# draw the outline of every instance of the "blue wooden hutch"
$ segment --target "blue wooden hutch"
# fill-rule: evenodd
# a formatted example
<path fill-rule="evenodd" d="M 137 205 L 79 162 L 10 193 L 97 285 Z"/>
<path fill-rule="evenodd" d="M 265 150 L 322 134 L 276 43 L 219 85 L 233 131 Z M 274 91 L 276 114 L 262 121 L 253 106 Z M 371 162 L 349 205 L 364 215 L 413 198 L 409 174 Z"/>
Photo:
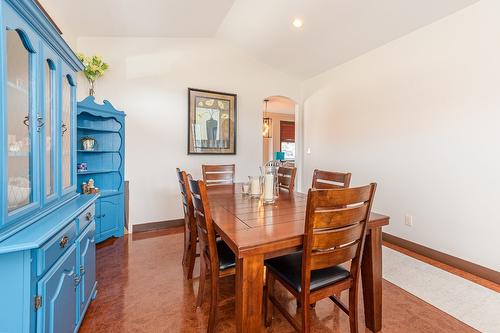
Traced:
<path fill-rule="evenodd" d="M 77 191 L 76 73 L 84 67 L 61 37 L 58 31 L 34 0 L 0 0 L 0 249 L 0 332 L 19 333 L 76 332 L 90 302 L 96 294 L 95 262 L 95 205 L 98 195 L 81 195 Z"/>
<path fill-rule="evenodd" d="M 124 233 L 124 161 L 125 113 L 117 110 L 106 100 L 101 104 L 96 103 L 94 97 L 90 96 L 77 104 L 77 164 L 85 164 L 85 170 L 78 169 L 77 178 L 81 193 L 83 183 L 88 183 L 91 178 L 100 192 L 100 197 L 96 202 L 96 214 L 95 218 L 96 228 L 96 242 L 98 243 L 110 237 L 122 237 Z M 82 142 L 85 138 L 90 139 L 95 143 L 92 149 L 85 149 Z"/>

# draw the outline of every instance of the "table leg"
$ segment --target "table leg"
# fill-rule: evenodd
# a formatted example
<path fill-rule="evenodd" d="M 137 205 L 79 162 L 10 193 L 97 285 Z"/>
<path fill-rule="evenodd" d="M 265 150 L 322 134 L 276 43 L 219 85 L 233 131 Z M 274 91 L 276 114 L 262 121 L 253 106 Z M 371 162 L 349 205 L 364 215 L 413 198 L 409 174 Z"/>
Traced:
<path fill-rule="evenodd" d="M 239 333 L 253 333 L 262 331 L 262 308 L 263 286 L 263 265 L 264 259 L 263 255 L 256 255 L 238 259 L 236 269 L 236 331 Z"/>
<path fill-rule="evenodd" d="M 374 332 L 380 331 L 382 327 L 382 232 L 381 227 L 371 229 L 371 232 L 366 236 L 362 260 L 361 266 L 362 282 L 364 305 L 365 323 L 367 328 Z"/>

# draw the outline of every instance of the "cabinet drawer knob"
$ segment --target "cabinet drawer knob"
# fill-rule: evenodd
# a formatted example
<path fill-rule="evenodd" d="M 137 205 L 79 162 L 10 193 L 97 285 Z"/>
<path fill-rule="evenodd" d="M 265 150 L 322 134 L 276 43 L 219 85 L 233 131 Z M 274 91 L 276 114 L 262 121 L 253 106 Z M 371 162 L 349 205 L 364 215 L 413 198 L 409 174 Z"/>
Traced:
<path fill-rule="evenodd" d="M 86 220 L 89 221 L 92 219 L 92 214 L 91 212 L 87 212 L 85 216 Z"/>
<path fill-rule="evenodd" d="M 61 239 L 59 243 L 61 248 L 64 248 L 67 244 L 69 240 L 68 236 L 64 235 Z"/>

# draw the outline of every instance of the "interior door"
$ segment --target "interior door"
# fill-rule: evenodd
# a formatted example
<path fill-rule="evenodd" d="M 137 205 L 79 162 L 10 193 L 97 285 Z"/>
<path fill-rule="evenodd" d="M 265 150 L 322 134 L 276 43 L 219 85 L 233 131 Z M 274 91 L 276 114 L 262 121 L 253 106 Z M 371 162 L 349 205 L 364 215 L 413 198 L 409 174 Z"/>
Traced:
<path fill-rule="evenodd" d="M 59 333 L 74 332 L 76 325 L 76 319 L 77 289 L 76 282 L 78 282 L 76 267 L 76 246 L 72 246 L 53 268 L 38 282 L 38 295 L 42 297 L 42 305 L 37 314 L 37 333 Z"/>
<path fill-rule="evenodd" d="M 92 292 L 96 281 L 95 252 L 95 222 L 92 222 L 87 229 L 80 242 L 80 272 L 81 280 L 80 284 L 81 288 L 80 293 L 80 301 L 79 305 L 80 317 L 81 318 L 87 304 L 92 296 Z"/>

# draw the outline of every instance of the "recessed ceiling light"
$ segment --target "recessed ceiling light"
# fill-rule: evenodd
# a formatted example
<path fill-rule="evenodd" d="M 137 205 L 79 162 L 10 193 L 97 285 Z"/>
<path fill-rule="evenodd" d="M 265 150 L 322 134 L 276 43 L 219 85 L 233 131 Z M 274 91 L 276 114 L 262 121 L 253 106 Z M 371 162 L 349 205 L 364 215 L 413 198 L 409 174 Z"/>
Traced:
<path fill-rule="evenodd" d="M 292 23 L 294 27 L 299 28 L 301 28 L 303 25 L 303 21 L 299 18 L 295 18 L 297 19 L 294 19 L 293 23 Z"/>

